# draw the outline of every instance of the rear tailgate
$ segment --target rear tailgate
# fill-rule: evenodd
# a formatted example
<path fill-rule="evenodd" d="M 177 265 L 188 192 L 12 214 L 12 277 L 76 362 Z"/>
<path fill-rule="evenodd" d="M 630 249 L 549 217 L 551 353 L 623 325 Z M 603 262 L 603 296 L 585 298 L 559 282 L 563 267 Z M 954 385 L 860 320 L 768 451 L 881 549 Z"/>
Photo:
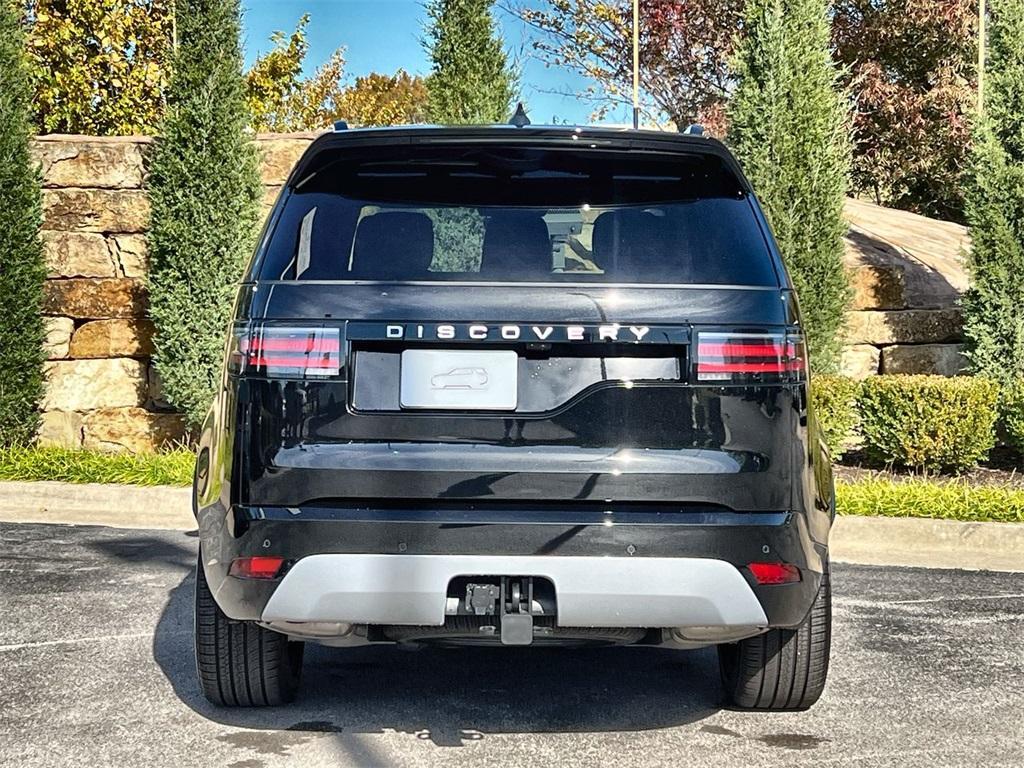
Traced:
<path fill-rule="evenodd" d="M 302 371 L 298 357 L 271 367 L 251 366 L 240 379 L 239 402 L 252 436 L 244 450 L 246 504 L 288 506 L 316 503 L 427 503 L 441 499 L 470 504 L 570 503 L 720 506 L 739 511 L 775 511 L 789 509 L 792 462 L 802 448 L 793 436 L 802 434 L 801 388 L 787 383 L 697 381 L 693 340 L 701 333 L 779 334 L 784 330 L 787 310 L 778 290 L 698 288 L 607 288 L 475 287 L 469 303 L 463 286 L 391 286 L 384 301 L 378 286 L 280 284 L 251 296 L 254 316 L 288 318 L 242 326 L 239 333 L 271 340 L 312 324 L 298 312 L 311 301 L 324 310 L 318 337 L 336 339 L 338 354 L 334 368 Z M 458 407 L 458 387 L 477 385 L 454 365 L 455 406 L 402 405 L 403 353 L 429 351 L 439 354 L 470 351 L 514 353 L 515 405 Z M 360 319 L 336 320 L 345 311 Z"/>

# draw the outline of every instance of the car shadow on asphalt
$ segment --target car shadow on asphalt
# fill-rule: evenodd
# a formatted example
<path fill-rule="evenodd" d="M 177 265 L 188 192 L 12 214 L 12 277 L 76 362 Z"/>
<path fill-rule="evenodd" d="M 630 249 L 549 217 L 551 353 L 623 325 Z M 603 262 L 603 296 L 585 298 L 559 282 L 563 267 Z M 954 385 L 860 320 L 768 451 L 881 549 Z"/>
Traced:
<path fill-rule="evenodd" d="M 371 734 L 391 730 L 412 734 L 441 746 L 456 746 L 496 733 L 589 732 L 643 730 L 683 725 L 708 717 L 720 708 L 722 698 L 714 650 L 680 651 L 651 648 L 590 648 L 580 649 L 478 647 L 453 648 L 385 646 L 349 648 L 327 648 L 307 643 L 301 688 L 297 702 L 281 708 L 238 710 L 213 707 L 203 698 L 196 679 L 192 643 L 194 577 L 190 572 L 171 592 L 156 629 L 152 654 L 180 700 L 202 716 L 225 725 L 251 729 L 346 734 Z"/>

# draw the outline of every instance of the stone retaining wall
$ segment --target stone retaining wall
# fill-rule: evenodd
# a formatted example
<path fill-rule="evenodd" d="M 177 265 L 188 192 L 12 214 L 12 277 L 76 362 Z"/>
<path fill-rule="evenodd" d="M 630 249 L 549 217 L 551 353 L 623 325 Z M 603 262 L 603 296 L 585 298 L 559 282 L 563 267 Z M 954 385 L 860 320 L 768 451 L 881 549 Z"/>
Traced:
<path fill-rule="evenodd" d="M 162 399 L 160 383 L 151 362 L 154 329 L 147 317 L 145 234 L 150 211 L 143 187 L 150 139 L 143 137 L 102 138 L 78 136 L 41 136 L 32 145 L 43 171 L 44 221 L 42 234 L 48 267 L 45 295 L 48 385 L 43 405 L 41 439 L 44 443 L 104 450 L 145 451 L 184 437 L 183 421 Z M 960 321 L 951 301 L 921 309 L 914 281 L 898 258 L 881 258 L 851 234 L 849 263 L 854 277 L 855 301 L 849 324 L 845 366 L 849 373 L 860 376 L 878 372 L 955 372 L 959 367 Z M 315 134 L 257 137 L 263 159 L 264 205 L 270 207 L 292 166 Z M 934 291 L 917 291 L 934 298 Z"/>
<path fill-rule="evenodd" d="M 964 368 L 961 315 L 957 303 L 968 282 L 962 259 L 969 246 L 967 228 L 953 223 L 938 221 L 903 211 L 888 209 L 859 200 L 848 200 L 844 213 L 851 226 L 846 238 L 846 259 L 854 294 L 847 318 L 843 373 L 859 378 L 878 373 L 930 373 L 954 376 Z"/>
<path fill-rule="evenodd" d="M 77 136 L 43 136 L 34 141 L 33 150 L 43 169 L 43 236 L 48 272 L 44 301 L 47 329 L 47 385 L 40 438 L 42 443 L 103 450 L 145 451 L 184 437 L 183 420 L 163 401 L 159 380 L 151 363 L 154 328 L 147 316 L 145 232 L 148 226 L 149 207 L 143 185 L 150 139 L 143 137 L 100 138 Z M 272 203 L 292 166 L 314 135 L 259 136 L 266 207 Z"/>

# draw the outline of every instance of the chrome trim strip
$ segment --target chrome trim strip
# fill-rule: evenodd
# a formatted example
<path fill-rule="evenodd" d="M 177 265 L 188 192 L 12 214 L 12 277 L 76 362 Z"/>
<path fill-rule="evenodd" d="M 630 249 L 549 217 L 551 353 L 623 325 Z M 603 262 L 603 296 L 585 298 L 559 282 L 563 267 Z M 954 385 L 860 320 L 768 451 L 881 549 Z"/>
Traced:
<path fill-rule="evenodd" d="M 238 519 L 250 521 L 290 521 L 296 519 L 307 521 L 345 524 L 371 522 L 485 526 L 493 525 L 584 526 L 659 526 L 663 527 L 686 526 L 720 527 L 725 526 L 758 527 L 779 527 L 789 523 L 793 512 L 739 512 L 658 505 L 658 511 L 650 511 L 649 507 L 610 505 L 600 512 L 594 503 L 583 509 L 539 505 L 495 506 L 470 504 L 469 508 L 445 507 L 418 508 L 414 507 L 390 508 L 376 508 L 368 506 L 333 506 L 303 505 L 298 507 L 264 506 L 234 506 Z"/>

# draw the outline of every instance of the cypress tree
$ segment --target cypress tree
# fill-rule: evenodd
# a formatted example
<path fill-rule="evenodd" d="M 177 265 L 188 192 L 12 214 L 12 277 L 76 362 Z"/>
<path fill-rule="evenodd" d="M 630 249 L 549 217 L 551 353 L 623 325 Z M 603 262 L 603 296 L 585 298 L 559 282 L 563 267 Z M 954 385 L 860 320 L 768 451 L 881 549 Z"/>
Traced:
<path fill-rule="evenodd" d="M 1005 382 L 1024 377 L 1024 206 L 1024 0 L 998 0 L 992 3 L 985 99 L 986 114 L 977 117 L 971 170 L 967 191 L 967 215 L 972 242 L 967 261 L 972 284 L 963 301 L 967 353 L 973 372 Z"/>
<path fill-rule="evenodd" d="M 850 290 L 842 259 L 845 225 L 842 213 L 849 175 L 850 149 L 847 114 L 829 49 L 830 30 L 825 0 L 748 0 L 745 12 L 745 36 L 733 62 L 738 84 L 729 107 L 729 140 L 764 207 L 798 294 L 812 361 L 823 372 L 833 371 L 838 364 L 841 328 Z"/>
<path fill-rule="evenodd" d="M 471 124 L 504 122 L 508 118 L 514 96 L 516 78 L 509 66 L 507 56 L 497 35 L 492 12 L 494 0 L 431 0 L 427 6 L 428 24 L 426 44 L 432 64 L 432 73 L 427 81 L 429 114 L 431 121 L 442 124 Z"/>
<path fill-rule="evenodd" d="M 155 361 L 169 401 L 182 410 L 193 427 L 203 422 L 220 373 L 225 335 L 236 289 L 256 236 L 261 191 L 257 151 L 246 134 L 250 118 L 246 105 L 240 44 L 240 10 L 238 0 L 178 0 L 176 6 L 177 44 L 167 98 L 167 111 L 150 166 L 148 189 L 153 213 L 149 238 L 151 257 L 150 288 L 151 314 L 157 329 Z"/>
<path fill-rule="evenodd" d="M 427 6 L 428 24 L 426 45 L 432 64 L 432 72 L 427 81 L 429 119 L 435 123 L 450 125 L 500 123 L 508 119 L 515 90 L 516 78 L 510 67 L 501 41 L 497 36 L 492 12 L 493 0 L 431 0 Z M 435 236 L 435 265 L 441 270 L 472 271 L 478 269 L 484 231 L 483 218 L 477 213 L 466 208 L 431 211 Z"/>
<path fill-rule="evenodd" d="M 41 222 L 41 197 L 39 169 L 30 157 L 30 88 L 24 49 L 24 31 L 21 24 L 21 4 L 14 0 L 0 0 L 0 446 L 27 444 L 34 439 L 39 421 L 37 406 L 43 394 L 43 342 L 45 334 L 41 310 L 46 271 L 38 232 Z"/>

